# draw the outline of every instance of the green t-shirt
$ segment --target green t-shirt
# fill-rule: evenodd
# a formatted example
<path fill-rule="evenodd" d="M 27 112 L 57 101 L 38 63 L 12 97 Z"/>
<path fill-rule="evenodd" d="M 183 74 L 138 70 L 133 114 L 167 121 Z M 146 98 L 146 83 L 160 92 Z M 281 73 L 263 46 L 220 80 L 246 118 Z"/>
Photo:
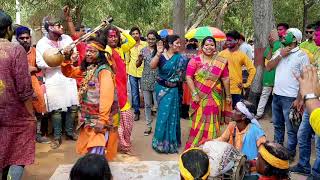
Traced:
<path fill-rule="evenodd" d="M 269 87 L 274 86 L 275 72 L 275 68 L 270 71 L 264 70 L 263 77 L 263 86 Z M 283 46 L 281 42 L 280 41 L 276 41 L 273 43 L 272 54 L 272 55 L 279 49 Z M 269 48 L 268 46 L 264 52 L 264 58 L 266 58 L 270 50 L 270 45 Z"/>

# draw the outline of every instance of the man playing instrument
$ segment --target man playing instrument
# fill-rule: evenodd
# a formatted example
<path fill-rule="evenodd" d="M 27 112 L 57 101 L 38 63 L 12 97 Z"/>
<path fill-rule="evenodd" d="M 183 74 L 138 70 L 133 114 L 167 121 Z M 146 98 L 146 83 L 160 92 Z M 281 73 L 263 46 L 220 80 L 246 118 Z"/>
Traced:
<path fill-rule="evenodd" d="M 36 61 L 38 68 L 42 69 L 44 74 L 47 99 L 47 106 L 48 110 L 51 114 L 52 123 L 54 132 L 54 139 L 51 144 L 51 147 L 54 149 L 58 148 L 62 142 L 62 112 L 66 112 L 65 130 L 67 139 L 77 140 L 77 136 L 73 133 L 74 122 L 77 112 L 77 106 L 79 102 L 77 95 L 77 88 L 75 80 L 64 76 L 61 71 L 61 67 L 49 67 L 43 58 L 43 55 L 46 50 L 53 48 L 63 48 L 67 46 L 73 42 L 70 36 L 63 34 L 64 30 L 62 25 L 59 20 L 53 17 L 48 16 L 43 19 L 43 23 L 44 27 L 48 33 L 47 35 L 40 39 L 36 47 Z M 70 51 L 64 51 L 63 53 L 67 56 L 71 56 Z"/>

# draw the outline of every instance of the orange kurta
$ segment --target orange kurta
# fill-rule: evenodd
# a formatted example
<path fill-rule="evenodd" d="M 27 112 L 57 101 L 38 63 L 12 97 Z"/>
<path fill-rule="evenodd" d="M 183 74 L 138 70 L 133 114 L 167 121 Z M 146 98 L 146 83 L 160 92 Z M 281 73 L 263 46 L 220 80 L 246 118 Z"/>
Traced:
<path fill-rule="evenodd" d="M 76 144 L 76 152 L 82 155 L 87 154 L 91 147 L 100 146 L 106 146 L 106 159 L 111 160 L 116 156 L 118 147 L 118 133 L 117 129 L 112 129 L 114 130 L 109 131 L 109 137 L 107 143 L 106 142 L 104 133 L 96 133 L 93 128 L 88 126 L 81 129 L 79 137 Z M 104 124 L 110 124 L 109 116 L 114 99 L 114 92 L 115 88 L 114 83 L 112 76 L 112 72 L 104 69 L 99 72 L 100 93 L 99 112 L 99 121 Z M 61 66 L 63 74 L 69 77 L 77 78 L 84 73 L 78 68 L 73 68 L 71 64 L 67 63 L 63 63 Z M 117 124 L 113 124 L 114 126 Z"/>
<path fill-rule="evenodd" d="M 36 75 L 36 72 L 32 72 L 31 75 L 32 86 L 35 94 L 36 95 L 36 99 L 34 99 L 32 103 L 34 108 L 37 113 L 44 113 L 47 111 L 46 108 L 44 97 L 44 92 L 38 79 Z M 31 48 L 27 54 L 28 62 L 29 66 L 36 67 L 37 67 L 36 62 L 36 48 L 32 47 Z"/>

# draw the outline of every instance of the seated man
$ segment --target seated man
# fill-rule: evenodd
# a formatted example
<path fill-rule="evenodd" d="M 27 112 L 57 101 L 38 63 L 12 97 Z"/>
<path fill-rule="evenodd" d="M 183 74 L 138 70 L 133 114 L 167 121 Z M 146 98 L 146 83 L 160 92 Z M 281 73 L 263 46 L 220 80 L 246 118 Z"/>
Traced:
<path fill-rule="evenodd" d="M 247 156 L 247 160 L 253 160 L 257 158 L 258 154 L 258 148 L 261 144 L 266 142 L 265 134 L 259 123 L 254 118 L 253 113 L 255 108 L 254 105 L 247 101 L 243 101 L 237 103 L 233 112 L 232 119 L 236 122 L 231 122 L 226 129 L 222 135 L 218 138 L 216 140 L 228 142 L 234 146 L 238 150 Z"/>

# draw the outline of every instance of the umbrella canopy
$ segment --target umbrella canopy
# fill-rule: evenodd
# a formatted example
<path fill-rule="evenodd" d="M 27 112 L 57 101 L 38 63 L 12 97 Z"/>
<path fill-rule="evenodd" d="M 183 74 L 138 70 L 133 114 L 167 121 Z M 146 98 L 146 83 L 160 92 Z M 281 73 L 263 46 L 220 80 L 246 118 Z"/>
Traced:
<path fill-rule="evenodd" d="M 186 33 L 185 38 L 189 39 L 194 38 L 201 40 L 208 36 L 211 36 L 215 38 L 217 42 L 218 41 L 222 41 L 226 39 L 226 36 L 224 32 L 223 33 L 220 29 L 213 27 L 206 26 L 202 27 L 199 27 L 195 29 L 191 30 L 190 31 Z"/>
<path fill-rule="evenodd" d="M 161 37 L 162 38 L 164 38 L 168 36 L 169 35 L 173 35 L 173 30 L 171 29 L 161 29 L 163 30 L 159 30 L 158 33 Z"/>

